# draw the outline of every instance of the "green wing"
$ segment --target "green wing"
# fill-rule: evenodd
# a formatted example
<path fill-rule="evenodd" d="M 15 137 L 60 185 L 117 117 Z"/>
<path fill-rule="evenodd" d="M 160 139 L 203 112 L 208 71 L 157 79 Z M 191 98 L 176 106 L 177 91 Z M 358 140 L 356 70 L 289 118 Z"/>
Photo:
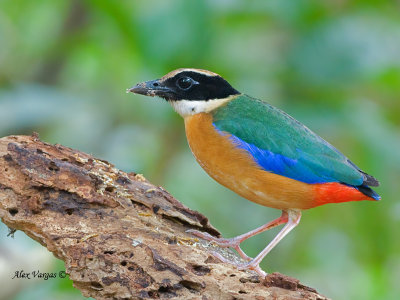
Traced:
<path fill-rule="evenodd" d="M 357 186 L 375 179 L 363 172 L 334 147 L 302 124 L 284 112 L 264 102 L 245 95 L 242 95 L 223 106 L 213 111 L 213 124 L 222 134 L 227 133 L 231 134 L 231 139 L 240 147 L 248 151 L 253 157 L 260 167 L 267 171 L 271 172 L 304 182 L 309 183 L 341 182 L 347 184 Z"/>

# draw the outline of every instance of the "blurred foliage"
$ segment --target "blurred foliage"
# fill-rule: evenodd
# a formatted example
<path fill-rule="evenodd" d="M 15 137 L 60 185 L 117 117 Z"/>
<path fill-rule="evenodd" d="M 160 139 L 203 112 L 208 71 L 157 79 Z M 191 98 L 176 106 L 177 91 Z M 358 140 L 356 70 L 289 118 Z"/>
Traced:
<path fill-rule="evenodd" d="M 0 0 L 0 135 L 39 133 L 43 140 L 67 145 L 109 160 L 122 170 L 143 173 L 150 181 L 163 186 L 185 204 L 206 214 L 225 236 L 233 236 L 254 228 L 279 215 L 277 211 L 250 203 L 212 181 L 196 163 L 186 144 L 182 121 L 165 102 L 125 93 L 125 89 L 140 81 L 158 78 L 173 69 L 180 67 L 198 67 L 218 72 L 239 90 L 269 102 L 285 110 L 331 142 L 367 172 L 379 178 L 383 186 L 376 189 L 382 196 L 382 202 L 365 202 L 328 205 L 304 212 L 301 224 L 263 261 L 263 268 L 270 272 L 277 271 L 296 277 L 334 299 L 400 299 L 400 205 L 399 198 L 400 164 L 400 4 L 396 1 L 293 0 L 245 1 L 236 0 L 206 1 L 163 0 L 125 1 L 92 0 L 88 1 Z M 66 298 L 79 297 L 68 280 L 45 281 L 21 292 L 15 299 L 21 299 L 28 294 L 30 299 L 62 295 Z M 273 230 L 245 243 L 245 250 L 255 256 L 277 232 Z M 53 267 L 58 270 L 62 268 L 59 263 Z"/>

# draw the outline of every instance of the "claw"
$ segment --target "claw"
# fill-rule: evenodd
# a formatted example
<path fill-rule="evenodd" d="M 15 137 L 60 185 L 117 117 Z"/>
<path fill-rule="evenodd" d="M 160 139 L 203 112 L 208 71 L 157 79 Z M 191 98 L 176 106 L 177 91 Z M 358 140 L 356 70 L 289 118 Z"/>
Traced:
<path fill-rule="evenodd" d="M 240 239 L 234 238 L 229 239 L 223 238 L 217 238 L 213 236 L 212 236 L 208 233 L 190 229 L 185 232 L 190 233 L 196 236 L 209 241 L 213 242 L 219 246 L 222 247 L 226 248 L 230 247 L 235 249 L 242 258 L 247 261 L 252 261 L 250 260 L 253 259 L 246 255 L 240 247 L 240 243 L 241 243 Z M 228 262 L 231 263 L 233 262 Z"/>
<path fill-rule="evenodd" d="M 247 269 L 255 271 L 258 274 L 263 278 L 265 278 L 268 274 L 261 269 L 259 265 L 253 266 L 252 267 L 251 262 L 244 264 L 238 267 L 240 268 L 237 269 L 242 270 L 247 270 Z"/>
<path fill-rule="evenodd" d="M 211 254 L 216 258 L 220 260 L 221 262 L 226 263 L 233 265 L 239 270 L 252 270 L 254 271 L 263 278 L 268 274 L 261 269 L 259 265 L 255 266 L 251 266 L 251 262 L 243 264 L 236 263 L 229 260 L 225 258 L 220 254 L 214 251 L 212 251 Z"/>

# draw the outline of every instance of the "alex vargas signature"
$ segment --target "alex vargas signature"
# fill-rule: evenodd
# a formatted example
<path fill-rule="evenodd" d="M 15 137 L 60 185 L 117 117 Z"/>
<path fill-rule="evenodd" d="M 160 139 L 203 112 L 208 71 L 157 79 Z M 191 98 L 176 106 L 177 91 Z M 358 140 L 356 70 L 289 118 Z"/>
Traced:
<path fill-rule="evenodd" d="M 53 272 L 41 272 L 38 270 L 33 271 L 29 272 L 25 272 L 24 270 L 16 270 L 12 279 L 33 279 L 35 278 L 47 280 L 50 278 L 57 278 L 57 276 L 60 278 L 64 278 L 67 276 L 66 275 L 65 271 Z"/>

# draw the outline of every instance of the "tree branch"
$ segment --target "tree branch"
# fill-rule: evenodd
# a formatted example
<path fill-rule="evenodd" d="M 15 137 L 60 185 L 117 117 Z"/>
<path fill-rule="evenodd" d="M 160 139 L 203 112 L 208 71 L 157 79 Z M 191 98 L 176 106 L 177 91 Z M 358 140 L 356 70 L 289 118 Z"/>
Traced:
<path fill-rule="evenodd" d="M 211 226 L 206 217 L 184 206 L 163 189 L 151 184 L 140 174 L 126 173 L 115 168 L 110 163 L 95 158 L 87 154 L 59 145 L 51 145 L 40 141 L 36 135 L 30 136 L 11 136 L 0 139 L 0 217 L 7 226 L 22 231 L 45 247 L 65 263 L 66 270 L 77 289 L 85 296 L 100 299 L 178 298 L 183 299 L 326 299 L 314 290 L 303 285 L 297 280 L 277 273 L 271 274 L 264 279 L 251 272 L 239 271 L 230 265 L 221 263 L 210 254 L 211 250 L 231 259 L 241 260 L 231 250 L 221 248 L 187 234 L 185 230 L 193 228 L 218 236 L 219 232 Z"/>

